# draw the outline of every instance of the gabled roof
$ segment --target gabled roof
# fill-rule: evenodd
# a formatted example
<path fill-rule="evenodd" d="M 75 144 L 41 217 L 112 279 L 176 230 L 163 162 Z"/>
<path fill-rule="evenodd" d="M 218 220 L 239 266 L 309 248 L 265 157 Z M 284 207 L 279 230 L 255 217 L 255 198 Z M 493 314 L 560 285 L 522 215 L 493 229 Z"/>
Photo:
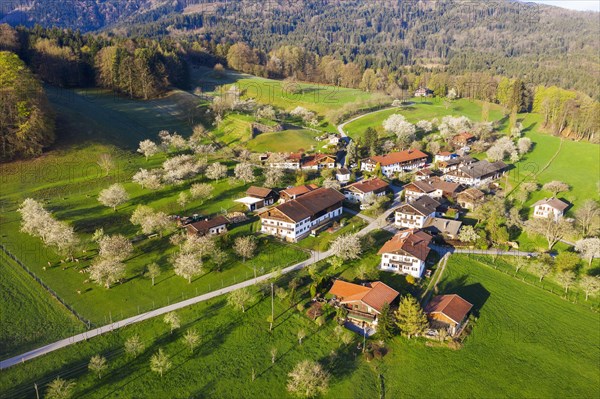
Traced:
<path fill-rule="evenodd" d="M 458 195 L 461 199 L 465 198 L 472 201 L 479 201 L 484 198 L 485 194 L 481 191 L 478 189 L 474 188 L 470 188 L 466 190 L 458 194 Z"/>
<path fill-rule="evenodd" d="M 404 186 L 404 190 L 407 191 L 423 193 L 425 194 L 433 192 L 436 190 L 429 182 L 425 180 L 420 180 L 422 181 L 416 181 L 408 184 Z"/>
<path fill-rule="evenodd" d="M 365 194 L 386 189 L 389 187 L 388 183 L 376 177 L 371 179 L 365 180 L 348 185 L 345 189 L 348 190 L 356 190 L 360 192 Z"/>
<path fill-rule="evenodd" d="M 476 137 L 470 133 L 466 132 L 462 132 L 462 133 L 455 135 L 452 140 L 454 141 L 463 140 L 465 141 L 474 139 Z"/>
<path fill-rule="evenodd" d="M 318 153 L 316 154 L 307 156 L 302 163 L 303 166 L 315 166 L 321 164 L 319 163 L 327 162 L 331 162 L 335 163 L 336 159 L 335 156 L 334 156 L 327 154 Z"/>
<path fill-rule="evenodd" d="M 288 189 L 284 190 L 281 191 L 282 194 L 285 194 L 291 197 L 295 196 L 299 196 L 310 192 L 315 190 L 319 188 L 317 185 L 313 184 L 308 184 L 310 185 L 305 185 L 293 187 Z"/>
<path fill-rule="evenodd" d="M 336 174 L 341 175 L 349 175 L 351 173 L 350 170 L 344 167 L 339 169 L 336 172 Z"/>
<path fill-rule="evenodd" d="M 461 221 L 435 217 L 429 219 L 424 226 L 424 229 L 431 232 L 451 236 L 457 236 L 460 229 L 462 225 Z"/>
<path fill-rule="evenodd" d="M 434 199 L 425 195 L 420 197 L 412 203 L 406 203 L 400 206 L 396 211 L 402 213 L 416 213 L 422 216 L 426 216 L 434 213 L 441 204 Z"/>
<path fill-rule="evenodd" d="M 464 175 L 470 178 L 476 179 L 485 177 L 496 173 L 504 170 L 507 166 L 503 161 L 499 161 L 492 163 L 486 160 L 475 162 L 468 165 L 463 166 L 459 169 L 459 173 Z"/>
<path fill-rule="evenodd" d="M 293 200 L 284 203 L 261 213 L 260 216 L 272 210 L 276 210 L 295 222 L 298 222 L 314 215 L 344 200 L 345 198 L 341 193 L 334 189 L 328 188 L 319 188 Z"/>
<path fill-rule="evenodd" d="M 373 156 L 365 160 L 374 163 L 380 163 L 380 165 L 385 166 L 402 163 L 408 162 L 428 157 L 426 154 L 419 150 L 405 150 L 407 151 L 396 152 L 390 153 L 386 155 L 382 156 Z"/>
<path fill-rule="evenodd" d="M 425 312 L 429 314 L 436 313 L 442 314 L 449 318 L 456 323 L 460 323 L 467 315 L 472 308 L 473 305 L 456 294 L 450 295 L 442 295 L 434 297 L 425 308 Z"/>
<path fill-rule="evenodd" d="M 220 215 L 212 219 L 203 220 L 189 224 L 187 227 L 199 233 L 206 233 L 212 228 L 228 224 L 229 220 L 225 217 Z"/>
<path fill-rule="evenodd" d="M 444 193 L 450 193 L 452 194 L 460 191 L 464 188 L 460 183 L 448 182 L 438 178 L 434 178 L 427 181 L 431 186 L 437 190 L 441 190 Z"/>
<path fill-rule="evenodd" d="M 405 230 L 398 233 L 383 245 L 383 247 L 379 250 L 378 254 L 391 253 L 399 253 L 403 252 L 420 260 L 425 261 L 430 251 L 428 246 L 432 239 L 430 235 L 421 230 Z"/>
<path fill-rule="evenodd" d="M 552 198 L 540 200 L 533 204 L 534 207 L 545 205 L 549 206 L 553 208 L 562 212 L 568 208 L 569 204 L 557 198 L 553 197 Z"/>
<path fill-rule="evenodd" d="M 275 194 L 273 190 L 268 188 L 254 186 L 250 186 L 246 192 L 247 195 L 250 196 L 260 198 L 266 198 L 272 195 L 273 194 Z"/>
<path fill-rule="evenodd" d="M 329 293 L 338 297 L 341 303 L 360 301 L 374 309 L 379 313 L 380 313 L 385 303 L 390 304 L 400 294 L 398 292 L 382 282 L 377 281 L 361 285 L 350 283 L 340 280 L 336 280 L 333 285 Z"/>

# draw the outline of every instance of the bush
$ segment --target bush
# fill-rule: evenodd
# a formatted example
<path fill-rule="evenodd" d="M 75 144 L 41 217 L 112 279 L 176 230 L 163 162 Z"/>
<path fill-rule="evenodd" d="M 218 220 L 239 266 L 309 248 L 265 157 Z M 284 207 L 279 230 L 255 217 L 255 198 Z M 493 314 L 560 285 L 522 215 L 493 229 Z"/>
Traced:
<path fill-rule="evenodd" d="M 324 325 L 326 321 L 324 316 L 320 316 L 316 318 L 315 322 L 316 322 L 318 326 L 322 326 Z"/>
<path fill-rule="evenodd" d="M 305 308 L 305 307 L 304 303 L 298 303 L 297 305 L 297 309 L 299 312 L 303 312 Z"/>
<path fill-rule="evenodd" d="M 415 277 L 411 275 L 406 275 L 405 280 L 406 278 L 407 283 L 411 285 L 414 285 L 416 281 Z"/>
<path fill-rule="evenodd" d="M 314 320 L 316 320 L 318 317 L 323 315 L 322 304 L 318 302 L 313 302 L 307 312 L 308 317 Z"/>

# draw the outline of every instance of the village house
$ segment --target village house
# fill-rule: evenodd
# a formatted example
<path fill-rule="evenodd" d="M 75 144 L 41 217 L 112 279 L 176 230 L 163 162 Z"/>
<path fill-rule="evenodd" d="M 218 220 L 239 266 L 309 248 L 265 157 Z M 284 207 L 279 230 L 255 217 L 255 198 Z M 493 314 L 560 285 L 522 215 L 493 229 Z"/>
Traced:
<path fill-rule="evenodd" d="M 458 238 L 459 231 L 462 226 L 462 222 L 455 220 L 447 219 L 445 218 L 433 217 L 428 219 L 422 229 L 429 233 L 433 236 L 440 236 L 445 239 L 454 240 Z"/>
<path fill-rule="evenodd" d="M 389 186 L 386 182 L 378 178 L 371 178 L 373 179 L 364 180 L 351 184 L 345 187 L 342 192 L 348 201 L 354 203 L 362 203 L 375 197 L 385 196 Z"/>
<path fill-rule="evenodd" d="M 261 232 L 290 241 L 295 242 L 328 225 L 335 219 L 339 218 L 342 214 L 344 197 L 341 193 L 334 189 L 328 188 L 320 188 L 303 195 L 297 198 L 261 212 L 259 215 L 261 220 Z"/>
<path fill-rule="evenodd" d="M 365 283 L 361 285 L 347 282 L 340 280 L 335 280 L 333 285 L 329 292 L 333 297 L 334 305 L 342 307 L 348 311 L 347 316 L 348 321 L 362 328 L 370 328 L 375 330 L 378 323 L 378 315 L 380 315 L 385 304 L 389 305 L 399 296 L 399 292 L 379 281 Z"/>
<path fill-rule="evenodd" d="M 434 159 L 434 163 L 442 162 L 444 161 L 448 161 L 454 158 L 456 158 L 459 156 L 456 154 L 452 153 L 448 151 L 442 151 L 435 155 Z"/>
<path fill-rule="evenodd" d="M 187 232 L 191 235 L 197 235 L 201 236 L 208 235 L 214 235 L 221 234 L 227 232 L 227 226 L 230 222 L 226 217 L 221 215 L 211 219 L 207 219 L 186 225 Z"/>
<path fill-rule="evenodd" d="M 297 170 L 301 169 L 301 164 L 303 157 L 303 153 L 291 153 L 287 154 L 270 154 L 267 162 L 271 168 Z"/>
<path fill-rule="evenodd" d="M 448 333 L 452 336 L 457 334 L 465 324 L 473 305 L 456 294 L 450 295 L 440 295 L 432 298 L 425 308 L 426 313 L 430 322 L 430 327 L 437 330 L 442 329 L 446 329 Z"/>
<path fill-rule="evenodd" d="M 536 202 L 533 206 L 534 210 L 533 215 L 534 218 L 553 218 L 554 220 L 558 220 L 564 216 L 564 212 L 569 206 L 569 204 L 559 199 L 553 197 L 548 199 L 544 199 Z"/>
<path fill-rule="evenodd" d="M 499 161 L 492 163 L 486 160 L 482 160 L 463 166 L 458 169 L 445 174 L 444 177 L 445 180 L 470 186 L 481 186 L 497 179 L 504 175 L 508 165 L 501 161 Z"/>
<path fill-rule="evenodd" d="M 417 89 L 414 94 L 415 97 L 432 97 L 434 93 L 431 89 L 420 87 L 422 88 Z"/>
<path fill-rule="evenodd" d="M 468 188 L 467 190 L 460 192 L 457 196 L 457 201 L 460 207 L 466 209 L 473 210 L 480 205 L 485 201 L 485 194 L 478 189 L 474 188 Z"/>
<path fill-rule="evenodd" d="M 407 184 L 403 187 L 405 195 L 405 200 L 410 203 L 423 196 L 428 196 L 432 198 L 440 198 L 444 195 L 441 189 L 434 187 L 431 180 L 423 180 L 421 181 L 417 181 Z"/>
<path fill-rule="evenodd" d="M 279 193 L 280 197 L 280 202 L 284 203 L 298 198 L 303 195 L 315 190 L 319 188 L 316 184 L 309 184 L 308 185 L 304 185 L 288 188 L 283 190 Z"/>
<path fill-rule="evenodd" d="M 318 154 L 309 155 L 303 158 L 301 164 L 301 169 L 306 170 L 312 170 L 331 169 L 335 168 L 336 164 L 336 157 L 332 155 L 317 153 Z"/>
<path fill-rule="evenodd" d="M 471 164 L 477 161 L 476 159 L 469 156 L 465 156 L 461 157 L 457 157 L 442 161 L 438 162 L 438 169 L 443 173 L 447 173 L 454 170 L 458 170 L 460 167 Z"/>
<path fill-rule="evenodd" d="M 419 150 L 405 150 L 407 151 L 395 152 L 382 156 L 375 156 L 364 159 L 361 162 L 361 171 L 372 172 L 376 169 L 377 165 L 380 165 L 382 174 L 388 177 L 393 177 L 394 174 L 398 172 L 412 170 L 424 167 L 426 164 L 428 159 L 428 155 Z"/>
<path fill-rule="evenodd" d="M 463 132 L 454 136 L 451 140 L 451 142 L 455 148 L 461 148 L 469 145 L 476 141 L 476 137 L 473 135 L 467 132 Z"/>
<path fill-rule="evenodd" d="M 425 268 L 425 263 L 430 251 L 429 245 L 432 239 L 432 237 L 424 231 L 411 229 L 398 232 L 395 236 L 385 243 L 378 253 L 381 257 L 380 269 L 384 271 L 388 271 L 400 274 L 407 274 L 417 278 L 421 277 Z"/>
<path fill-rule="evenodd" d="M 430 218 L 435 217 L 438 213 L 441 203 L 428 196 L 423 196 L 410 203 L 406 203 L 397 208 L 395 212 L 395 225 L 399 228 L 422 228 Z"/>
<path fill-rule="evenodd" d="M 345 184 L 349 182 L 351 178 L 351 173 L 349 169 L 343 167 L 338 169 L 335 171 L 336 180 L 342 184 Z"/>
<path fill-rule="evenodd" d="M 273 205 L 277 201 L 278 197 L 277 191 L 267 188 L 252 186 L 246 191 L 246 196 L 242 198 L 238 199 L 233 202 L 235 202 L 243 204 L 247 207 L 249 211 L 254 211 L 263 207 Z"/>
<path fill-rule="evenodd" d="M 427 180 L 435 176 L 436 176 L 436 172 L 435 172 L 428 168 L 424 168 L 426 169 L 421 169 L 415 172 L 414 176 L 414 180 L 416 181 Z"/>

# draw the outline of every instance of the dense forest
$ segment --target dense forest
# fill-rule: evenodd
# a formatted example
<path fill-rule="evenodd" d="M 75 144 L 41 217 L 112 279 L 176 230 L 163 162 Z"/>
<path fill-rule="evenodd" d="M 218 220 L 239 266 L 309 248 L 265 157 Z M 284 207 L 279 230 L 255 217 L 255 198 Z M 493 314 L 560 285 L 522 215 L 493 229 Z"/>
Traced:
<path fill-rule="evenodd" d="M 524 79 L 527 84 L 563 87 L 578 90 L 598 99 L 600 75 L 598 56 L 600 29 L 597 14 L 577 12 L 536 4 L 502 0 L 480 2 L 455 0 L 425 1 L 386 0 L 376 1 L 352 0 L 230 0 L 226 1 L 206 0 L 80 0 L 64 2 L 32 0 L 29 10 L 5 10 L 4 20 L 14 23 L 39 24 L 86 30 L 102 30 L 132 37 L 186 37 L 209 42 L 213 46 L 244 42 L 261 52 L 268 53 L 284 44 L 299 46 L 320 57 L 329 55 L 344 62 L 355 62 L 361 69 L 386 67 L 393 70 L 408 66 L 423 66 L 427 68 L 444 70 L 452 74 L 479 72 Z"/>
<path fill-rule="evenodd" d="M 67 29 L 43 28 L 38 25 L 30 29 L 20 27 L 15 30 L 4 23 L 0 28 L 0 50 L 10 50 L 17 53 L 43 81 L 61 87 L 75 87 L 98 86 L 108 88 L 133 98 L 149 99 L 158 96 L 172 86 L 186 88 L 188 84 L 188 68 L 176 44 L 168 40 L 160 41 L 142 38 L 135 39 L 114 37 L 108 38 L 102 35 L 86 34 Z"/>
<path fill-rule="evenodd" d="M 51 144 L 54 138 L 54 122 L 49 110 L 45 94 L 41 84 L 16 54 L 6 51 L 0 51 L 0 161 L 10 160 L 19 157 L 28 157 L 40 155 L 43 148 Z"/>

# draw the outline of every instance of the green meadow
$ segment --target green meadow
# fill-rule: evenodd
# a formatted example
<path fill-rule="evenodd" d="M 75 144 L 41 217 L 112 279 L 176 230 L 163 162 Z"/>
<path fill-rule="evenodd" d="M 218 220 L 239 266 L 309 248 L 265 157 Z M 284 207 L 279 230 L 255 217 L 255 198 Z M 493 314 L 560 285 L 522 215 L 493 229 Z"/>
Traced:
<path fill-rule="evenodd" d="M 233 309 L 220 298 L 179 311 L 183 326 L 171 334 L 160 318 L 146 321 L 111 334 L 84 342 L 4 371 L 0 386 L 5 398 L 32 397 L 35 382 L 43 392 L 46 383 L 58 376 L 76 381 L 76 398 L 128 397 L 182 398 L 197 397 L 250 397 L 273 398 L 291 397 L 286 389 L 287 375 L 298 361 L 309 359 L 319 361 L 330 374 L 330 387 L 324 397 L 439 397 L 441 392 L 456 397 L 597 397 L 600 393 L 600 348 L 595 344 L 600 340 L 599 315 L 582 304 L 574 304 L 495 269 L 491 259 L 452 255 L 439 288 L 440 293 L 457 293 L 474 304 L 472 330 L 460 349 L 455 350 L 434 345 L 423 339 L 408 339 L 398 336 L 387 343 L 388 354 L 381 359 L 366 360 L 357 346 L 360 338 L 348 345 L 341 344 L 333 332 L 336 323 L 330 318 L 321 328 L 286 299 L 274 298 L 275 320 L 273 331 L 269 331 L 267 317 L 271 311 L 270 297 L 257 294 L 253 303 L 245 313 Z M 170 356 L 173 366 L 162 379 L 149 369 L 149 357 L 161 347 Z M 108 359 L 110 369 L 100 380 L 86 370 L 90 356 L 100 353 Z M 138 358 L 128 358 L 123 351 L 123 341 L 134 334 L 139 335 L 147 347 Z M 193 327 L 202 337 L 201 346 L 192 354 L 181 342 L 182 335 Z M 352 266 L 346 265 L 340 272 L 322 270 L 322 273 L 347 274 Z M 305 330 L 306 337 L 300 345 L 296 333 Z M 306 285 L 298 290 L 304 302 L 307 298 Z M 303 271 L 298 274 L 307 285 L 309 277 Z M 403 295 L 408 291 L 404 286 L 396 285 Z M 277 349 L 274 364 L 271 358 L 272 348 Z M 284 287 L 287 277 L 275 283 Z"/>

